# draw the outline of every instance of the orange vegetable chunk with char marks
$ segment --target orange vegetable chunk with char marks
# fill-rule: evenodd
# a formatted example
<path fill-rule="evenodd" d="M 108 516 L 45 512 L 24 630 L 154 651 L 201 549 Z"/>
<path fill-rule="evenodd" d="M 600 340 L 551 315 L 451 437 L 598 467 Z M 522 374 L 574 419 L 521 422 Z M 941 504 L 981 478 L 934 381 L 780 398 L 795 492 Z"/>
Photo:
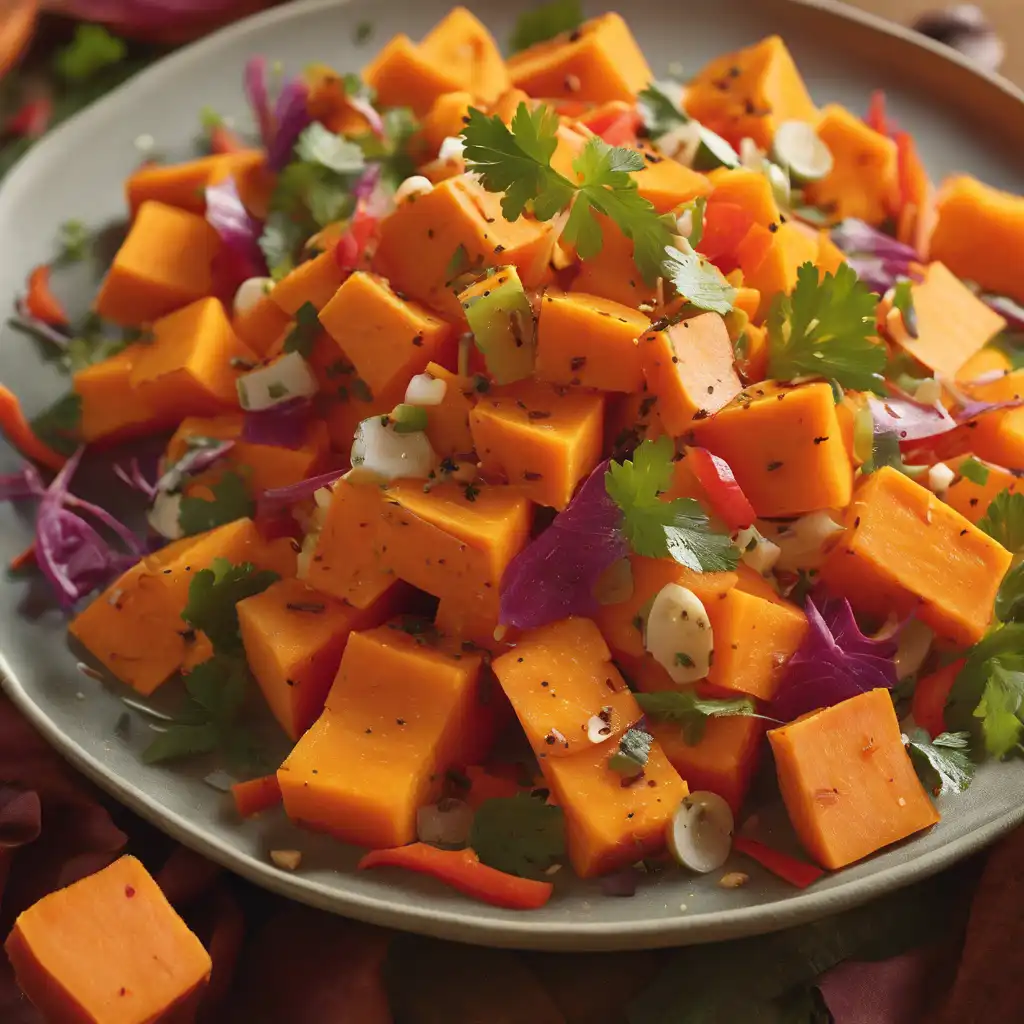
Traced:
<path fill-rule="evenodd" d="M 141 205 L 124 242 L 115 257 L 95 301 L 95 311 L 102 317 L 124 326 L 137 326 L 150 323 L 213 292 L 212 263 L 220 248 L 219 237 L 204 217 L 149 200 Z"/>
<path fill-rule="evenodd" d="M 124 856 L 103 869 L 41 899 L 18 917 L 4 946 L 21 989 L 50 1024 L 146 1024 L 191 1020 L 212 970 L 211 957 L 170 904 L 144 866 L 134 856 Z"/>
<path fill-rule="evenodd" d="M 587 475 L 599 461 L 603 434 L 604 400 L 600 394 L 572 390 L 561 394 L 549 385 L 530 380 L 493 389 L 481 398 L 470 414 L 470 428 L 483 472 L 500 472 L 525 495 L 538 503 L 563 510 L 571 499 L 577 483 Z"/>
<path fill-rule="evenodd" d="M 831 387 L 826 383 L 814 383 L 793 388 L 766 382 L 743 389 L 733 402 L 708 419 L 693 423 L 694 442 L 726 460 L 759 517 L 794 516 L 821 509 L 846 507 L 852 492 L 852 468 L 842 435 Z"/>
<path fill-rule="evenodd" d="M 481 655 L 458 651 L 459 657 L 432 645 L 423 645 L 401 629 L 386 627 L 351 634 L 323 714 L 301 739 L 278 772 L 286 813 L 294 820 L 329 833 L 346 842 L 376 848 L 400 846 L 416 840 L 416 810 L 438 793 L 445 768 L 477 761 L 489 706 L 482 698 Z"/>
<path fill-rule="evenodd" d="M 968 645 L 980 640 L 991 620 L 994 597 L 1012 558 L 1009 552 L 929 491 L 888 465 L 870 476 L 859 488 L 846 513 L 846 531 L 826 559 L 821 569 L 821 579 L 837 593 L 847 597 L 856 611 L 882 620 L 891 613 L 904 618 L 913 613 L 943 637 Z"/>
<path fill-rule="evenodd" d="M 598 735 L 606 739 L 618 736 L 637 720 L 635 702 L 622 677 L 611 661 L 611 654 L 596 625 L 589 619 L 572 617 L 522 634 L 514 648 L 494 661 L 493 668 L 521 723 L 532 748 L 539 756 L 553 759 L 574 756 L 594 746 L 595 715 L 603 722 Z"/>
<path fill-rule="evenodd" d="M 511 86 L 510 77 L 498 47 L 490 33 L 474 15 L 464 7 L 459 6 L 452 9 L 427 35 L 420 44 L 419 53 L 433 67 L 444 68 L 446 73 L 459 81 L 457 88 L 468 90 L 478 101 L 492 103 Z"/>
<path fill-rule="evenodd" d="M 804 847 L 822 866 L 832 870 L 842 868 L 938 822 L 939 816 L 916 774 L 902 740 L 900 728 L 889 691 L 877 688 L 768 732 L 782 795 L 790 818 Z"/>

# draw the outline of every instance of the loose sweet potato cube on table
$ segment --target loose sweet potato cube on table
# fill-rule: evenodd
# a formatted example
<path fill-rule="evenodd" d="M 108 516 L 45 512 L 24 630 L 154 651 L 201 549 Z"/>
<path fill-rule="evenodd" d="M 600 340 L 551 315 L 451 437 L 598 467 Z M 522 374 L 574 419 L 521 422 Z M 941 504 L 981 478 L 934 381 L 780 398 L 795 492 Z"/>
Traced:
<path fill-rule="evenodd" d="M 642 389 L 643 375 L 640 354 L 636 340 L 650 326 L 649 318 L 635 309 L 599 297 L 576 292 L 564 293 L 549 288 L 541 303 L 537 327 L 537 350 L 535 374 L 538 379 L 561 385 L 577 385 L 607 391 L 632 393 Z"/>
<path fill-rule="evenodd" d="M 599 103 L 612 100 L 633 101 L 638 93 L 653 77 L 641 50 L 622 17 L 616 13 L 607 13 L 586 22 L 570 34 L 561 34 L 548 41 L 539 43 L 509 57 L 507 64 L 514 85 L 535 97 Z"/>
<path fill-rule="evenodd" d="M 422 371 L 452 335 L 451 326 L 416 303 L 399 298 L 384 279 L 367 273 L 357 272 L 351 274 L 321 311 L 320 321 L 372 392 L 383 392 L 395 386 L 397 382 L 407 383 L 410 377 Z"/>
<path fill-rule="evenodd" d="M 423 371 L 434 378 L 446 382 L 445 396 L 440 403 L 426 408 L 427 426 L 425 432 L 439 458 L 466 457 L 473 453 L 473 441 L 468 418 L 476 400 L 476 395 L 472 389 L 472 383 L 469 379 L 461 377 L 435 362 L 430 362 Z"/>
<path fill-rule="evenodd" d="M 470 414 L 470 426 L 477 454 L 484 472 L 502 472 L 508 482 L 537 503 L 563 510 L 571 499 L 577 484 L 590 472 L 600 459 L 603 434 L 604 401 L 601 394 L 572 390 L 560 394 L 549 384 L 528 380 L 491 390 L 480 399 Z"/>
<path fill-rule="evenodd" d="M 384 107 L 407 106 L 419 117 L 427 113 L 435 102 L 444 94 L 456 91 L 462 87 L 456 69 L 450 70 L 433 62 L 406 34 L 397 34 L 384 46 L 363 73 L 364 80 L 375 91 L 378 103 Z"/>
<path fill-rule="evenodd" d="M 846 507 L 852 492 L 852 466 L 844 443 L 831 388 L 826 382 L 790 387 L 766 382 L 743 389 L 733 401 L 711 417 L 692 424 L 695 441 L 729 463 L 739 484 L 761 518 L 793 516 L 820 509 Z"/>
<path fill-rule="evenodd" d="M 981 638 L 991 620 L 994 597 L 1012 558 L 1008 551 L 932 493 L 892 467 L 883 467 L 860 485 L 846 513 L 845 531 L 822 565 L 821 579 L 834 593 L 848 598 L 855 611 L 881 620 L 893 613 L 903 618 L 913 613 L 941 636 L 961 644 L 973 644 Z"/>
<path fill-rule="evenodd" d="M 768 732 L 782 795 L 791 821 L 803 846 L 824 867 L 835 870 L 859 860 L 884 847 L 937 823 L 941 819 L 921 784 L 903 744 L 901 733 L 889 691 L 877 688 Z"/>
<path fill-rule="evenodd" d="M 107 1024 L 148 1024 L 161 1021 L 190 1020 L 212 970 L 212 959 L 161 892 L 153 878 L 136 858 L 126 855 L 100 871 L 42 898 L 19 916 L 4 946 L 22 991 L 51 1024 L 81 1024 L 86 1021 Z"/>
<path fill-rule="evenodd" d="M 991 503 L 1000 492 L 1007 490 L 1012 494 L 1020 492 L 1024 493 L 1024 479 L 999 466 L 990 463 L 980 462 L 981 469 L 987 474 L 984 483 L 980 484 L 959 474 L 942 497 L 944 501 L 967 519 L 976 524 L 979 520 L 985 516 Z M 963 456 L 947 460 L 948 465 L 959 473 L 963 463 L 974 456 Z M 1020 450 L 1024 455 L 1024 446 Z"/>
<path fill-rule="evenodd" d="M 286 812 L 292 819 L 360 845 L 378 848 L 405 845 L 416 838 L 416 811 L 438 791 L 445 768 L 478 760 L 490 707 L 481 699 L 481 655 L 458 650 L 459 657 L 430 644 L 420 644 L 405 631 L 386 626 L 351 635 L 323 715 L 303 736 L 278 773 Z"/>
<path fill-rule="evenodd" d="M 603 240 L 601 250 L 593 258 L 583 261 L 575 278 L 570 286 L 570 292 L 580 292 L 603 297 L 635 309 L 644 304 L 653 302 L 656 297 L 655 288 L 645 282 L 633 258 L 634 250 L 633 242 L 623 234 L 615 224 L 602 215 L 592 213 L 600 227 Z"/>
<path fill-rule="evenodd" d="M 213 292 L 212 264 L 220 248 L 219 236 L 202 216 L 150 201 L 142 204 L 125 240 L 118 252 L 96 298 L 95 310 L 103 318 L 125 326 L 137 326 L 155 321 Z"/>
<path fill-rule="evenodd" d="M 743 272 L 745 284 L 760 291 L 760 303 L 754 319 L 758 324 L 767 316 L 773 297 L 780 292 L 791 293 L 796 285 L 798 268 L 806 262 L 817 263 L 819 246 L 814 236 L 809 236 L 796 224 L 788 222 L 783 224 L 773 233 L 756 223 L 737 251 L 738 265 Z M 759 235 L 765 244 L 756 244 Z"/>
<path fill-rule="evenodd" d="M 507 68 L 495 40 L 485 26 L 465 7 L 458 6 L 453 8 L 423 39 L 419 47 L 419 53 L 430 65 L 445 69 L 445 73 L 459 80 L 458 88 L 466 90 L 479 101 L 490 104 L 510 87 L 511 83 Z"/>
<path fill-rule="evenodd" d="M 236 380 L 246 371 L 231 363 L 235 359 L 251 366 L 258 358 L 236 336 L 220 302 L 212 298 L 205 298 L 154 322 L 152 326 L 153 338 L 133 360 L 130 384 L 161 413 L 172 410 L 178 415 L 210 415 L 238 407 Z"/>
<path fill-rule="evenodd" d="M 289 317 L 294 317 L 300 308 L 308 302 L 320 310 L 326 305 L 341 285 L 344 275 L 332 248 L 297 266 L 276 284 L 269 294 L 270 299 Z"/>
<path fill-rule="evenodd" d="M 674 436 L 688 430 L 695 418 L 702 419 L 727 405 L 743 388 L 733 366 L 733 347 L 723 318 L 715 312 L 707 312 L 657 331 L 652 331 L 639 336 L 638 348 L 649 391 L 658 397 L 658 413 L 667 431 Z"/>

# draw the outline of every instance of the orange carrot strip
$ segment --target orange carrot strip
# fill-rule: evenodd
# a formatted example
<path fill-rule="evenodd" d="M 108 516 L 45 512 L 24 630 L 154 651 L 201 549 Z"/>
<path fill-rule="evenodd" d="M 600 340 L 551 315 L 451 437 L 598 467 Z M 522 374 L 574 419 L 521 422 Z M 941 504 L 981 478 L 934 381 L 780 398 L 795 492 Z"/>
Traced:
<path fill-rule="evenodd" d="M 245 819 L 282 803 L 282 795 L 276 774 L 266 776 L 239 783 L 232 786 L 231 791 L 239 814 Z"/>
<path fill-rule="evenodd" d="M 9 570 L 12 572 L 17 572 L 31 564 L 35 564 L 36 558 L 35 544 L 33 543 L 17 555 L 12 558 L 9 564 Z"/>
<path fill-rule="evenodd" d="M 66 457 L 52 449 L 36 436 L 24 414 L 18 399 L 9 389 L 0 384 L 0 430 L 10 443 L 14 447 L 25 457 L 55 472 L 60 470 L 66 462 Z"/>
<path fill-rule="evenodd" d="M 780 878 L 799 888 L 804 889 L 820 878 L 825 872 L 817 866 L 801 860 L 767 846 L 755 840 L 737 836 L 733 843 L 734 850 L 749 857 Z"/>
<path fill-rule="evenodd" d="M 210 146 L 212 153 L 224 155 L 242 152 L 247 148 L 238 136 L 223 124 L 219 124 L 212 129 L 210 136 Z"/>
<path fill-rule="evenodd" d="M 59 327 L 68 326 L 69 319 L 61 303 L 52 292 L 50 285 L 50 265 L 42 264 L 33 269 L 28 278 L 28 289 L 25 301 L 26 308 L 33 317 L 53 326 Z"/>

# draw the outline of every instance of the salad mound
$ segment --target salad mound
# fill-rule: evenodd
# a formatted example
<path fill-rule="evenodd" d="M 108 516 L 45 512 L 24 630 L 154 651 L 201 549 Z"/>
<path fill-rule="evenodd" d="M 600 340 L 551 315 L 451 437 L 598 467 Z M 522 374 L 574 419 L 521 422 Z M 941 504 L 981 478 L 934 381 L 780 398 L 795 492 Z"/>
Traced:
<path fill-rule="evenodd" d="M 508 59 L 472 13 L 456 7 L 419 42 L 397 35 L 359 75 L 317 65 L 290 79 L 256 56 L 243 75 L 253 130 L 204 111 L 207 153 L 181 164 L 147 160 L 125 182 L 129 227 L 86 316 L 73 321 L 61 300 L 61 267 L 91 251 L 86 225 L 65 225 L 58 259 L 33 271 L 11 322 L 55 352 L 72 378 L 69 394 L 31 420 L 0 386 L 0 425 L 27 465 L 0 482 L 2 498 L 37 504 L 35 543 L 15 561 L 41 572 L 70 616 L 69 634 L 113 680 L 145 699 L 164 686 L 182 698 L 143 756 L 151 763 L 205 755 L 231 778 L 242 817 L 280 806 L 294 822 L 368 849 L 359 867 L 417 870 L 498 907 L 531 910 L 551 899 L 563 864 L 621 897 L 658 871 L 719 872 L 733 851 L 801 887 L 940 822 L 939 804 L 967 788 L 978 760 L 1017 755 L 1024 721 L 1024 420 L 1022 376 L 1024 201 L 961 175 L 934 187 L 913 143 L 875 95 L 866 118 L 835 104 L 818 108 L 779 37 L 715 59 L 688 83 L 656 80 L 622 16 L 612 12 L 581 23 L 556 3 L 523 17 Z M 82 451 L 162 437 L 159 465 L 116 455 L 116 472 L 147 507 L 147 538 L 74 492 Z M 774 776 L 799 846 L 759 833 L 747 794 Z M 285 760 L 262 771 L 246 726 L 261 698 L 293 745 Z M 273 852 L 280 870 L 301 870 L 300 850 Z"/>

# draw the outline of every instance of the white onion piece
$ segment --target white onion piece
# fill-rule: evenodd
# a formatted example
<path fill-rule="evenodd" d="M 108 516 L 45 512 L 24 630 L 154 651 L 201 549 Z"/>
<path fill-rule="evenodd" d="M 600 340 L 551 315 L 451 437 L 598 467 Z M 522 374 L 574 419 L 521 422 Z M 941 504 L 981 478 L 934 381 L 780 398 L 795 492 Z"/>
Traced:
<path fill-rule="evenodd" d="M 741 560 L 752 569 L 762 575 L 766 575 L 773 569 L 781 554 L 781 550 L 778 545 L 761 535 L 755 526 L 751 526 L 738 532 L 733 541 L 741 553 Z"/>
<path fill-rule="evenodd" d="M 915 618 L 911 620 L 900 630 L 897 649 L 893 659 L 899 679 L 904 679 L 917 672 L 929 654 L 935 634 L 926 624 Z"/>
<path fill-rule="evenodd" d="M 462 138 L 449 136 L 443 139 L 439 148 L 438 157 L 439 161 L 445 161 L 457 159 L 462 159 L 464 152 L 465 144 Z"/>
<path fill-rule="evenodd" d="M 467 843 L 472 825 L 474 814 L 473 809 L 464 801 L 453 798 L 443 798 L 438 803 L 420 807 L 417 812 L 417 840 L 436 846 L 461 847 Z"/>
<path fill-rule="evenodd" d="M 644 631 L 645 648 L 666 671 L 675 682 L 681 684 L 691 683 L 705 677 L 710 670 L 713 648 L 713 632 L 705 607 L 697 595 L 687 588 L 669 583 L 662 588 L 653 601 Z"/>
<path fill-rule="evenodd" d="M 930 490 L 937 495 L 944 495 L 955 479 L 956 474 L 946 463 L 940 462 L 930 467 L 928 474 L 928 485 Z"/>
<path fill-rule="evenodd" d="M 405 403 L 423 407 L 438 406 L 443 402 L 447 391 L 447 382 L 428 373 L 422 373 L 413 376 L 408 384 L 405 396 Z"/>
<path fill-rule="evenodd" d="M 677 126 L 655 139 L 654 144 L 661 153 L 674 159 L 688 167 L 692 166 L 693 161 L 701 142 L 701 126 L 699 122 L 693 120 Z"/>
<path fill-rule="evenodd" d="M 400 206 L 414 196 L 423 195 L 432 191 L 434 186 L 430 179 L 421 175 L 413 175 L 404 180 L 398 187 L 394 196 L 395 204 Z"/>
<path fill-rule="evenodd" d="M 669 822 L 667 828 L 667 843 L 674 857 L 683 866 L 700 874 L 715 871 L 725 863 L 731 853 L 734 821 L 730 806 L 721 796 L 708 791 L 696 791 L 685 798 Z"/>
<path fill-rule="evenodd" d="M 818 568 L 823 560 L 826 542 L 846 528 L 835 521 L 829 511 L 823 510 L 807 514 L 782 527 L 769 524 L 763 526 L 763 531 L 782 551 L 776 563 L 776 568 L 789 571 Z"/>
<path fill-rule="evenodd" d="M 915 388 L 913 395 L 915 401 L 925 405 L 934 405 L 942 399 L 942 385 L 936 378 L 930 377 L 922 380 Z"/>
<path fill-rule="evenodd" d="M 318 383 L 312 369 L 299 352 L 289 352 L 267 366 L 263 366 L 237 379 L 236 384 L 240 405 L 244 410 L 256 412 L 266 410 L 298 398 L 312 397 L 318 390 Z"/>
<path fill-rule="evenodd" d="M 184 534 L 179 521 L 182 497 L 182 493 L 171 493 L 164 491 L 158 491 L 153 504 L 147 514 L 147 520 L 151 528 L 161 536 L 169 540 L 174 540 L 182 538 Z"/>
<path fill-rule="evenodd" d="M 236 292 L 233 302 L 233 310 L 235 315 L 242 315 L 250 311 L 268 294 L 274 285 L 274 281 L 267 277 L 254 277 L 243 281 Z"/>
<path fill-rule="evenodd" d="M 421 432 L 398 433 L 389 424 L 385 425 L 381 416 L 372 416 L 362 421 L 357 429 L 351 452 L 351 464 L 358 478 L 368 473 L 385 482 L 401 478 L 413 478 L 426 479 L 434 468 L 437 458 L 426 435 Z"/>

